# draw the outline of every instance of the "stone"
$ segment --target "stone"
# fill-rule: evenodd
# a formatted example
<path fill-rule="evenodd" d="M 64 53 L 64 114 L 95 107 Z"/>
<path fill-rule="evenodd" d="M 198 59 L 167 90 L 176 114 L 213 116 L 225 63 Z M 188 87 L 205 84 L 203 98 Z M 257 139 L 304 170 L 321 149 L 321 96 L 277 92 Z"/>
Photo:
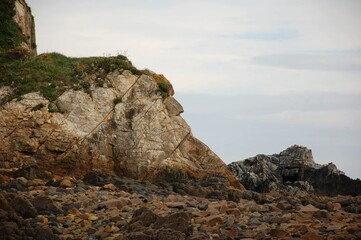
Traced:
<path fill-rule="evenodd" d="M 16 212 L 16 213 L 24 218 L 31 218 L 35 217 L 37 211 L 36 210 L 32 204 L 26 199 L 22 196 L 20 195 L 10 194 L 9 197 L 10 197 L 10 201 L 9 202 L 11 206 Z"/>
<path fill-rule="evenodd" d="M 107 184 L 103 186 L 103 189 L 111 190 L 112 191 L 116 191 L 117 189 L 117 187 L 113 184 L 109 183 L 111 184 Z"/>
<path fill-rule="evenodd" d="M 37 215 L 34 219 L 34 221 L 42 224 L 48 224 L 49 220 L 48 218 L 43 215 Z"/>
<path fill-rule="evenodd" d="M 167 202 L 166 205 L 168 208 L 175 208 L 180 210 L 186 208 L 186 204 L 183 202 Z"/>
<path fill-rule="evenodd" d="M 95 215 L 92 214 L 88 215 L 87 219 L 91 221 L 94 221 L 98 219 L 99 218 Z"/>
<path fill-rule="evenodd" d="M 208 209 L 208 205 L 206 204 L 201 204 L 197 206 L 198 209 L 204 211 Z"/>
<path fill-rule="evenodd" d="M 316 233 L 311 232 L 307 232 L 307 233 L 301 236 L 300 240 L 323 240 L 324 238 L 320 235 Z"/>
<path fill-rule="evenodd" d="M 184 212 L 178 212 L 180 213 L 175 213 L 165 217 L 164 221 L 160 221 L 158 222 L 163 223 L 156 227 L 162 227 L 171 229 L 179 232 L 186 233 L 189 231 L 191 218 L 190 218 L 189 214 L 188 214 Z"/>
<path fill-rule="evenodd" d="M 118 198 L 120 199 L 114 199 L 102 202 L 98 204 L 98 208 L 114 208 L 121 209 L 125 206 L 131 202 L 127 199 L 123 198 Z"/>
<path fill-rule="evenodd" d="M 332 210 L 335 211 L 339 211 L 342 207 L 340 203 L 332 203 Z"/>
<path fill-rule="evenodd" d="M 39 195 L 33 199 L 33 205 L 37 211 L 42 212 L 46 212 L 59 213 L 63 211 L 61 209 L 53 200 L 46 196 L 43 196 Z"/>
<path fill-rule="evenodd" d="M 171 116 L 179 116 L 182 112 L 183 114 L 184 110 L 180 103 L 174 98 L 173 97 L 169 97 L 165 99 L 164 103 L 168 112 Z"/>
<path fill-rule="evenodd" d="M 71 188 L 73 185 L 71 181 L 72 180 L 67 179 L 63 179 L 60 184 L 60 187 L 63 188 Z"/>
<path fill-rule="evenodd" d="M 279 239 L 286 238 L 290 237 L 290 234 L 287 232 L 283 230 L 279 229 L 273 229 L 271 230 L 270 231 L 270 235 L 271 237 Z"/>
<path fill-rule="evenodd" d="M 281 201 L 277 203 L 276 207 L 282 210 L 291 210 L 293 207 L 291 204 L 285 201 Z"/>
<path fill-rule="evenodd" d="M 300 206 L 299 211 L 304 212 L 316 212 L 320 210 L 320 209 L 317 208 L 310 204 L 309 204 L 305 206 Z"/>
<path fill-rule="evenodd" d="M 242 214 L 241 213 L 238 209 L 228 209 L 226 212 L 227 214 L 232 215 L 236 217 L 238 217 Z"/>
<path fill-rule="evenodd" d="M 52 231 L 49 227 L 45 226 L 42 226 L 37 232 L 35 236 L 35 239 L 38 240 L 53 240 L 60 239 L 55 235 L 54 235 Z"/>
<path fill-rule="evenodd" d="M 28 181 L 26 178 L 22 177 L 19 177 L 15 179 L 17 180 L 23 184 L 24 185 L 25 185 L 29 182 Z"/>
<path fill-rule="evenodd" d="M 205 218 L 207 226 L 214 226 L 221 225 L 223 222 L 222 217 L 219 215 L 215 216 L 210 216 Z"/>
<path fill-rule="evenodd" d="M 162 240 L 185 240 L 186 238 L 185 234 L 181 232 L 175 231 L 171 229 L 159 229 L 161 230 L 157 231 L 157 238 L 155 239 Z"/>

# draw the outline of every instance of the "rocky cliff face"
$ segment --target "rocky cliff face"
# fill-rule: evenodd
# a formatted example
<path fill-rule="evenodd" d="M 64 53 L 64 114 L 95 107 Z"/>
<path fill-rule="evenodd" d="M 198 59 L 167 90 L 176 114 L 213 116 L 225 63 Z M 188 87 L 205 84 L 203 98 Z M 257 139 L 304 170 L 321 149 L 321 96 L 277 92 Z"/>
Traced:
<path fill-rule="evenodd" d="M 22 42 L 22 46 L 28 48 L 35 56 L 36 52 L 36 47 L 35 30 L 35 26 L 34 19 L 32 15 L 30 7 L 27 4 L 24 0 L 16 0 L 14 1 L 15 9 L 15 15 L 13 18 L 20 28 L 22 33 L 25 37 L 24 41 Z"/>
<path fill-rule="evenodd" d="M 0 30 L 2 35 L 3 40 L 0 45 L 0 50 L 7 50 L 12 49 L 12 50 L 16 49 L 16 53 L 21 53 L 25 54 L 36 55 L 35 23 L 30 8 L 24 0 L 0 0 L 1 8 L 1 20 L 3 23 Z"/>
<path fill-rule="evenodd" d="M 288 190 L 294 193 L 298 191 L 314 192 L 319 194 L 332 196 L 340 194 L 345 195 L 361 195 L 361 181 L 351 179 L 338 170 L 334 164 L 320 165 L 314 162 L 311 150 L 301 146 L 295 145 L 278 154 L 270 155 L 259 155 L 237 162 L 232 163 L 228 165 L 230 170 L 234 173 L 239 180 L 247 189 L 262 192 L 268 192 L 274 190 Z"/>
<path fill-rule="evenodd" d="M 197 184 L 202 184 L 205 189 L 222 190 L 215 185 L 241 187 L 222 161 L 205 145 L 193 136 L 191 129 L 180 115 L 183 110 L 182 106 L 171 96 L 164 98 L 160 92 L 156 80 L 149 76 L 144 74 L 137 76 L 128 71 L 121 72 L 117 70 L 106 75 L 103 88 L 94 85 L 95 75 L 86 76 L 91 85 L 86 92 L 79 90 L 66 90 L 55 102 L 50 102 L 37 92 L 24 95 L 21 100 L 13 100 L 0 107 L 0 164 L 1 168 L 21 168 L 33 165 L 60 175 L 72 175 L 80 177 L 91 171 L 99 171 L 122 176 L 162 183 L 169 183 L 178 190 L 199 194 L 203 191 L 197 189 Z M 6 88 L 3 88 L 3 98 L 6 98 Z M 202 194 L 222 194 L 212 191 Z"/>
<path fill-rule="evenodd" d="M 82 177 L 88 173 L 103 173 L 150 181 L 160 184 L 164 184 L 177 191 L 211 197 L 226 198 L 233 194 L 229 187 L 242 188 L 223 162 L 205 145 L 194 137 L 189 126 L 180 115 L 183 111 L 182 107 L 173 97 L 174 91 L 167 79 L 148 70 L 141 71 L 135 68 L 125 56 L 105 58 L 86 58 L 80 59 L 68 58 L 59 54 L 44 54 L 31 59 L 24 57 L 24 47 L 35 54 L 36 50 L 34 23 L 30 9 L 24 0 L 1 0 L 2 19 L 7 27 L 1 30 L 6 37 L 0 56 L 0 168 L 9 169 L 13 168 L 26 169 L 33 167 L 41 171 L 49 170 L 54 174 Z"/>

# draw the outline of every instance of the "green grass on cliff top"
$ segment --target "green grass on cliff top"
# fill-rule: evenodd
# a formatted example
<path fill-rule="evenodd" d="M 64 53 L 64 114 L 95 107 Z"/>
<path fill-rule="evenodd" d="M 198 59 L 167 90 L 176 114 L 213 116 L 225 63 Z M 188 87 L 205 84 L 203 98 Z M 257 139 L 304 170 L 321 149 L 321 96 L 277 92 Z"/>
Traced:
<path fill-rule="evenodd" d="M 139 70 L 133 66 L 131 62 L 126 57 L 121 55 L 109 57 L 98 57 L 76 58 L 67 57 L 58 53 L 48 53 L 33 57 L 25 58 L 8 53 L 0 54 L 0 87 L 9 86 L 14 90 L 13 98 L 19 98 L 23 95 L 32 92 L 40 92 L 44 97 L 50 101 L 54 101 L 67 89 L 83 90 L 89 93 L 90 83 L 84 76 L 88 74 L 95 74 L 97 77 L 93 83 L 97 86 L 103 86 L 107 74 L 116 70 L 128 70 L 137 75 L 145 74 L 153 77 L 158 82 L 159 91 L 164 98 L 172 94 L 172 87 L 168 80 L 162 75 L 156 74 L 147 70 Z"/>
<path fill-rule="evenodd" d="M 98 85 L 102 85 L 106 74 L 115 70 L 115 69 L 131 71 L 133 74 L 140 75 L 142 72 L 135 68 L 129 60 L 124 56 L 120 55 L 112 57 L 101 57 L 73 58 L 67 57 L 58 53 L 49 53 L 40 55 L 26 60 L 20 59 L 10 59 L 6 56 L 0 56 L 0 86 L 11 86 L 14 90 L 14 97 L 19 97 L 27 93 L 40 91 L 44 97 L 51 101 L 55 100 L 59 96 L 68 88 L 88 90 L 91 84 L 84 79 L 84 74 L 90 74 L 97 73 L 99 77 L 96 81 Z M 104 74 L 99 76 L 99 72 Z"/>
<path fill-rule="evenodd" d="M 141 71 L 134 67 L 127 57 L 121 55 L 110 57 L 71 58 L 58 53 L 49 53 L 36 56 L 32 56 L 28 49 L 21 47 L 21 43 L 27 38 L 22 33 L 19 27 L 13 19 L 15 14 L 14 7 L 14 1 L 10 0 L 0 0 L 0 87 L 9 86 L 14 90 L 13 98 L 19 98 L 23 95 L 32 92 L 40 92 L 44 97 L 51 101 L 56 99 L 67 89 L 83 90 L 89 93 L 90 83 L 83 77 L 87 74 L 96 74 L 97 78 L 95 83 L 98 87 L 103 85 L 107 74 L 116 70 L 128 70 L 137 75 L 145 74 L 153 77 L 158 82 L 159 91 L 164 98 L 168 96 L 172 93 L 172 86 L 165 77 L 146 70 Z"/>

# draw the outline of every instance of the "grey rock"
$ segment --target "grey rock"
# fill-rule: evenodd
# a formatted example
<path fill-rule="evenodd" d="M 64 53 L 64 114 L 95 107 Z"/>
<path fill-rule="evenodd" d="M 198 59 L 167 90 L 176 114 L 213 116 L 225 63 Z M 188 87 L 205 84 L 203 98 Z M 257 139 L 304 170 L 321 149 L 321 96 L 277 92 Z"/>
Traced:
<path fill-rule="evenodd" d="M 306 147 L 295 145 L 290 147 L 278 154 L 268 155 L 259 155 L 240 161 L 232 163 L 228 165 L 229 169 L 233 172 L 239 181 L 244 185 L 246 189 L 259 192 L 268 192 L 274 190 L 284 190 L 292 194 L 306 192 L 311 193 L 315 192 L 320 194 L 333 196 L 338 194 L 349 195 L 361 195 L 361 181 L 350 179 L 333 164 L 321 165 L 314 162 L 312 151 Z"/>

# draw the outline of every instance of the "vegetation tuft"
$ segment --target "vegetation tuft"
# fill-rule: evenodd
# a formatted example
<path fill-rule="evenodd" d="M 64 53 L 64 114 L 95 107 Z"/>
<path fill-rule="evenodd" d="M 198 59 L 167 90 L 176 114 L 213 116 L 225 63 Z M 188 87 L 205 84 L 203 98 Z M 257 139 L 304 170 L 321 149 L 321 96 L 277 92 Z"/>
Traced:
<path fill-rule="evenodd" d="M 173 87 L 167 78 L 162 74 L 157 74 L 147 69 L 142 71 L 144 72 L 143 73 L 147 75 L 152 77 L 157 83 L 159 90 L 160 93 L 163 98 L 166 98 L 174 93 L 173 91 Z"/>
<path fill-rule="evenodd" d="M 97 57 L 77 58 L 67 57 L 58 53 L 48 53 L 37 56 L 33 56 L 28 48 L 21 47 L 21 43 L 27 40 L 16 23 L 13 19 L 15 12 L 14 0 L 0 0 L 0 87 L 9 86 L 13 89 L 13 98 L 21 99 L 22 95 L 32 92 L 40 92 L 44 97 L 50 101 L 54 101 L 67 89 L 83 90 L 91 95 L 91 84 L 103 88 L 107 74 L 116 70 L 121 71 L 128 70 L 135 75 L 145 74 L 154 78 L 158 85 L 160 94 L 165 98 L 171 94 L 173 90 L 171 85 L 167 79 L 162 75 L 156 74 L 148 70 L 141 71 L 134 67 L 131 62 L 126 57 L 122 55 L 107 57 Z M 89 80 L 88 75 L 95 75 L 95 79 Z M 121 102 L 121 99 L 115 99 L 114 104 Z M 57 111 L 51 108 L 50 111 Z"/>
<path fill-rule="evenodd" d="M 0 87 L 5 86 L 11 86 L 14 90 L 14 97 L 19 97 L 29 92 L 40 91 L 44 97 L 51 101 L 53 101 L 67 89 L 71 88 L 79 90 L 82 89 L 89 93 L 91 85 L 84 77 L 88 74 L 100 74 L 104 76 L 98 76 L 95 84 L 99 86 L 104 84 L 104 79 L 107 74 L 117 69 L 122 71 L 128 70 L 137 75 L 143 73 L 135 68 L 129 60 L 125 56 L 105 57 L 71 58 L 58 53 L 47 53 L 25 60 L 21 58 L 9 58 L 9 54 L 0 54 Z"/>
<path fill-rule="evenodd" d="M 113 101 L 114 105 L 118 105 L 117 104 L 122 102 L 122 99 L 119 97 L 115 98 Z"/>

